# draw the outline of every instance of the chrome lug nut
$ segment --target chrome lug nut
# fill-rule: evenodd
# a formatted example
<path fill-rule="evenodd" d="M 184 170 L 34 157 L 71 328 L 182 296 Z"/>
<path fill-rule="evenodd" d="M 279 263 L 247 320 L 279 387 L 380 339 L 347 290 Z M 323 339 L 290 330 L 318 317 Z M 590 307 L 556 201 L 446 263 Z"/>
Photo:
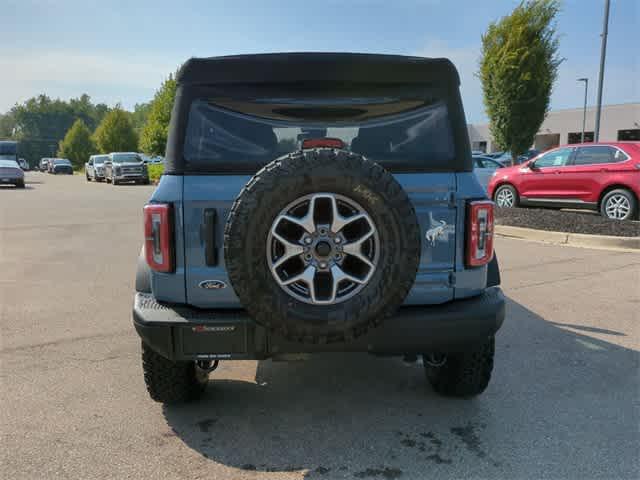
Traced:
<path fill-rule="evenodd" d="M 319 265 L 320 268 L 323 269 L 327 268 L 327 263 L 325 262 L 320 262 Z"/>
<path fill-rule="evenodd" d="M 304 242 L 307 244 L 311 244 L 312 240 L 312 238 L 308 236 L 306 238 L 305 236 Z"/>
<path fill-rule="evenodd" d="M 341 238 L 339 237 L 335 237 L 334 239 L 334 243 L 339 244 L 341 243 Z"/>

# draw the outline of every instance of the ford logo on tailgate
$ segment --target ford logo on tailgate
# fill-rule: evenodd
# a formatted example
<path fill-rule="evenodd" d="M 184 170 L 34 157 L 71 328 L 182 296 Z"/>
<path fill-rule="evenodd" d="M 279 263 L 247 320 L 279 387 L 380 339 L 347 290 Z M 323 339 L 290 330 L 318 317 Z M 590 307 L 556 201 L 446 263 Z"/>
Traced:
<path fill-rule="evenodd" d="M 199 286 L 204 289 L 218 290 L 221 289 L 226 288 L 227 284 L 224 282 L 220 280 L 206 280 L 199 283 Z"/>

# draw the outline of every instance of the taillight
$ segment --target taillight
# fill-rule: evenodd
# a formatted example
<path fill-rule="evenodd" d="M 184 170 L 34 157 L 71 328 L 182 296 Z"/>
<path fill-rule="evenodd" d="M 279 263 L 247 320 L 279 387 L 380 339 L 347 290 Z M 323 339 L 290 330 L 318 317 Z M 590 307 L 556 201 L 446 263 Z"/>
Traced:
<path fill-rule="evenodd" d="M 147 263 L 151 269 L 160 272 L 172 272 L 174 269 L 174 246 L 172 206 L 168 204 L 149 204 L 144 207 L 144 224 L 145 246 L 145 254 Z"/>
<path fill-rule="evenodd" d="M 467 213 L 466 248 L 466 266 L 475 267 L 484 265 L 490 262 L 493 256 L 494 215 L 494 203 L 491 201 L 473 201 L 468 204 Z"/>

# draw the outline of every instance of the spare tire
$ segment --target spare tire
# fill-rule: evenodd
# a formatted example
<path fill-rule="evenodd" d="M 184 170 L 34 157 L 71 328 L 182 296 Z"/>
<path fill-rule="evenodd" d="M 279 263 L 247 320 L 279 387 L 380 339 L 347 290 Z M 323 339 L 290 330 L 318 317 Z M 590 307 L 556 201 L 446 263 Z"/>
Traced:
<path fill-rule="evenodd" d="M 393 176 L 378 164 L 352 152 L 329 149 L 313 149 L 288 154 L 269 163 L 247 183 L 232 206 L 225 229 L 225 260 L 230 282 L 241 303 L 258 323 L 290 340 L 307 343 L 331 343 L 351 340 L 392 315 L 405 299 L 415 279 L 420 257 L 420 233 L 415 211 L 405 192 Z"/>

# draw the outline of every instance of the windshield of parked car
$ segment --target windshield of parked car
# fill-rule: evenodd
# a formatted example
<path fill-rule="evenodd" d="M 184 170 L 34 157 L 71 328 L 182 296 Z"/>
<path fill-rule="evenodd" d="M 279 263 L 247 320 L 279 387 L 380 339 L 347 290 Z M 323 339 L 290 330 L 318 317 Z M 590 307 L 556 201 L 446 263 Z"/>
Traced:
<path fill-rule="evenodd" d="M 19 167 L 18 163 L 14 160 L 0 159 L 0 167 L 7 168 L 19 168 Z"/>
<path fill-rule="evenodd" d="M 128 154 L 124 153 L 122 154 L 113 154 L 112 157 L 112 162 L 115 163 L 137 163 L 142 162 L 142 160 L 139 155 L 135 154 Z"/>
<path fill-rule="evenodd" d="M 54 165 L 71 165 L 71 163 L 69 160 L 65 159 L 55 159 L 54 161 Z"/>
<path fill-rule="evenodd" d="M 305 140 L 337 139 L 342 142 L 342 147 L 370 158 L 395 171 L 427 167 L 438 168 L 449 168 L 455 156 L 454 141 L 446 102 L 437 99 L 412 103 L 393 99 L 350 99 L 341 107 L 318 107 L 314 104 L 283 108 L 263 106 L 259 116 L 237 113 L 204 100 L 193 101 L 190 109 L 184 147 L 184 157 L 193 167 L 214 169 L 235 168 L 254 171 L 279 156 L 301 149 Z"/>

